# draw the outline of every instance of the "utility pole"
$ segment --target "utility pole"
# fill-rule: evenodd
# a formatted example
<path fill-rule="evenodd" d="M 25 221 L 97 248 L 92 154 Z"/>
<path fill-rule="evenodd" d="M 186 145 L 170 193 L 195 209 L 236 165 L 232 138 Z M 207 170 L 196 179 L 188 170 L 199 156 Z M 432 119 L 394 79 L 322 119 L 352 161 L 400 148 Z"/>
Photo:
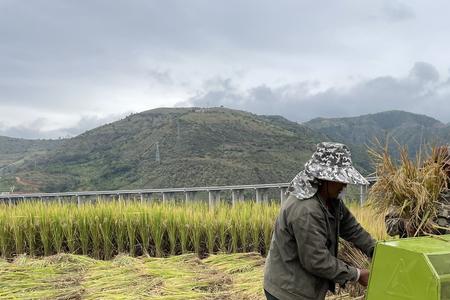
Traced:
<path fill-rule="evenodd" d="M 155 161 L 159 163 L 160 163 L 160 155 L 159 146 L 159 142 L 156 143 L 156 148 Z"/>
<path fill-rule="evenodd" d="M 180 139 L 180 127 L 178 118 L 176 122 L 177 126 L 177 141 L 181 140 Z"/>

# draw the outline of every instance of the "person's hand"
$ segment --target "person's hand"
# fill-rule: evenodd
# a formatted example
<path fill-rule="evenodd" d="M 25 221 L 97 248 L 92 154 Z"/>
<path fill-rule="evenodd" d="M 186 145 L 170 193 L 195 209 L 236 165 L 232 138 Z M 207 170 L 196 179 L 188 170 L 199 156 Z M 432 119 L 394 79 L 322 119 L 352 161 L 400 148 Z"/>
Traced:
<path fill-rule="evenodd" d="M 359 283 L 360 284 L 365 287 L 368 285 L 369 277 L 369 270 L 365 269 L 360 269 L 360 276 L 358 281 Z"/>

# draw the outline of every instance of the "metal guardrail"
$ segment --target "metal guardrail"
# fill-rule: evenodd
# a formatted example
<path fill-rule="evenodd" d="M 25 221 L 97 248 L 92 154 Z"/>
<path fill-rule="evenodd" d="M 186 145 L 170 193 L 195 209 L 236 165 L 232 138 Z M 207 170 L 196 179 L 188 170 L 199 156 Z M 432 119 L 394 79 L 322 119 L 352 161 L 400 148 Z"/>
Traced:
<path fill-rule="evenodd" d="M 195 193 L 200 192 L 208 192 L 209 200 L 210 205 L 214 205 L 216 201 L 220 200 L 220 191 L 231 191 L 233 204 L 237 201 L 243 201 L 243 190 L 256 190 L 256 202 L 267 201 L 267 189 L 271 189 L 275 188 L 280 190 L 280 199 L 282 203 L 285 199 L 285 193 L 290 183 L 273 183 L 271 184 L 238 185 L 222 186 L 194 187 L 172 188 L 148 189 L 122 190 L 90 191 L 77 191 L 57 193 L 22 193 L 0 194 L 0 200 L 14 201 L 15 202 L 30 199 L 38 199 L 47 200 L 53 198 L 61 200 L 61 198 L 76 197 L 78 204 L 82 203 L 84 197 L 95 196 L 121 196 L 138 195 L 143 202 L 146 196 L 153 194 L 162 194 L 162 201 L 165 202 L 170 194 L 177 193 L 184 193 L 186 202 L 195 199 Z M 361 187 L 360 192 L 360 200 L 362 204 L 363 194 L 368 192 Z M 369 182 L 376 181 L 376 177 L 366 177 Z"/>
<path fill-rule="evenodd" d="M 227 186 L 192 187 L 186 188 L 172 188 L 150 189 L 122 190 L 98 191 L 83 191 L 75 192 L 53 193 L 29 193 L 25 194 L 17 193 L 4 195 L 0 195 L 0 200 L 14 202 L 36 199 L 48 200 L 55 197 L 59 202 L 63 198 L 69 198 L 76 197 L 78 204 L 81 204 L 86 197 L 113 196 L 121 196 L 138 195 L 143 203 L 146 196 L 148 197 L 153 194 L 161 194 L 163 203 L 167 201 L 170 196 L 175 193 L 185 193 L 185 201 L 195 200 L 195 194 L 198 192 L 208 192 L 208 198 L 210 206 L 213 206 L 216 202 L 220 200 L 220 191 L 231 191 L 232 195 L 232 202 L 234 205 L 236 201 L 243 201 L 243 190 L 256 190 L 256 202 L 267 201 L 268 199 L 267 190 L 271 188 L 276 188 L 280 189 L 280 195 L 281 201 L 284 201 L 287 188 L 290 183 L 275 183 L 273 184 L 239 185 Z"/>
<path fill-rule="evenodd" d="M 60 197 L 83 196 L 110 195 L 120 195 L 141 194 L 164 193 L 190 192 L 211 191 L 237 190 L 254 189 L 281 188 L 287 188 L 290 183 L 276 183 L 274 184 L 265 184 L 245 185 L 223 186 L 196 187 L 180 188 L 172 188 L 150 189 L 122 190 L 96 191 L 88 191 L 53 193 L 19 193 L 0 195 L 0 199 L 27 198 Z"/>

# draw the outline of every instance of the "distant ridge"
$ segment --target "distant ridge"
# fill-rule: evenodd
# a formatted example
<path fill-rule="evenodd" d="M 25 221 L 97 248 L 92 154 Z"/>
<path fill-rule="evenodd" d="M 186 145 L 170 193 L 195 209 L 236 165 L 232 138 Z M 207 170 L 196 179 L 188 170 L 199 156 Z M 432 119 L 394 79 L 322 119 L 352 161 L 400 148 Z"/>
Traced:
<path fill-rule="evenodd" d="M 391 149 L 394 154 L 398 148 L 398 144 L 407 146 L 411 155 L 415 155 L 423 145 L 430 145 L 445 144 L 450 142 L 450 127 L 442 122 L 430 117 L 398 110 L 375 113 L 355 117 L 337 118 L 317 118 L 302 124 L 326 135 L 333 140 L 337 140 L 350 145 L 358 151 L 366 151 L 366 145 L 373 145 L 375 138 L 384 144 L 387 138 Z M 371 166 L 361 163 L 367 168 Z"/>

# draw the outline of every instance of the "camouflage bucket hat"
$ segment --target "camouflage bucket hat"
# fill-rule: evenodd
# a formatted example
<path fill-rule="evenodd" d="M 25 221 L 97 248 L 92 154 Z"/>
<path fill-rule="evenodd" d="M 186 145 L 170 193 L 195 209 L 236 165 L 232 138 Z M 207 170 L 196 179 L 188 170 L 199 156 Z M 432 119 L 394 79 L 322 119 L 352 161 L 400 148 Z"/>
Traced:
<path fill-rule="evenodd" d="M 317 149 L 313 154 L 311 159 L 305 164 L 304 170 L 297 174 L 291 182 L 289 191 L 299 199 L 304 199 L 312 197 L 318 191 L 318 180 L 324 180 L 344 183 L 348 184 L 367 185 L 370 183 L 352 166 L 351 154 L 347 146 L 339 143 L 325 142 L 317 144 Z"/>

